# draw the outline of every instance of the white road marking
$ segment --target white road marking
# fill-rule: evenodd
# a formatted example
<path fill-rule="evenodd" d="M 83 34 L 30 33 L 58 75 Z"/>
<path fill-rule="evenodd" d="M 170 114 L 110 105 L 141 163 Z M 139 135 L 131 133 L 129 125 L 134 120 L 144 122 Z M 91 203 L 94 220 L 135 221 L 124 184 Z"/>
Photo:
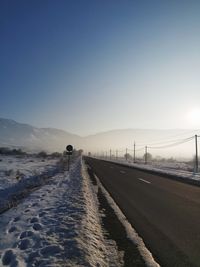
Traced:
<path fill-rule="evenodd" d="M 121 170 L 120 173 L 125 174 L 126 172 Z"/>
<path fill-rule="evenodd" d="M 152 183 L 148 181 L 141 178 L 138 178 L 138 180 L 142 181 L 148 184 L 150 184 Z"/>

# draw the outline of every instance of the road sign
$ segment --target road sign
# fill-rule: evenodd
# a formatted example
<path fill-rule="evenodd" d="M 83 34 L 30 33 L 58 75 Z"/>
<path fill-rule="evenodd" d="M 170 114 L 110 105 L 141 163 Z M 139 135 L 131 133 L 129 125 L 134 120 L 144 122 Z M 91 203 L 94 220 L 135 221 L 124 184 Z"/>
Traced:
<path fill-rule="evenodd" d="M 73 146 L 72 145 L 68 145 L 67 144 L 66 149 L 68 152 L 72 152 L 73 150 Z"/>
<path fill-rule="evenodd" d="M 72 155 L 73 147 L 72 145 L 67 145 L 66 148 L 67 152 L 66 150 L 66 155 L 68 155 L 68 172 L 70 168 L 70 156 Z"/>

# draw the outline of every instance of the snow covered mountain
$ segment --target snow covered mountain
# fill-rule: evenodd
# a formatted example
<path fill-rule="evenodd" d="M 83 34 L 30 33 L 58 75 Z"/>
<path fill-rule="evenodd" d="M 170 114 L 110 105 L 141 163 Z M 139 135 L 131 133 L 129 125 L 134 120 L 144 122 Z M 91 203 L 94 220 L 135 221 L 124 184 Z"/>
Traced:
<path fill-rule="evenodd" d="M 38 128 L 25 124 L 19 123 L 13 120 L 5 119 L 0 118 L 0 146 L 17 147 L 21 147 L 27 150 L 39 150 L 43 149 L 49 151 L 63 151 L 68 143 L 73 144 L 80 146 L 82 138 L 76 135 L 61 130 L 50 128 Z"/>
<path fill-rule="evenodd" d="M 28 150 L 64 151 L 67 144 L 71 144 L 78 149 L 82 148 L 86 152 L 100 152 L 102 153 L 111 149 L 114 151 L 127 148 L 133 149 L 134 141 L 136 142 L 136 149 L 146 146 L 159 145 L 165 145 L 170 144 L 170 140 L 184 139 L 199 133 L 198 131 L 176 129 L 172 130 L 128 129 L 124 129 L 114 130 L 87 136 L 85 138 L 62 130 L 50 128 L 37 128 L 27 124 L 19 123 L 13 120 L 4 119 L 0 118 L 0 146 L 15 147 L 21 147 Z M 194 152 L 194 145 L 192 141 L 183 146 L 177 148 L 176 146 L 174 151 L 170 150 L 168 155 L 172 156 L 176 152 L 180 154 L 179 156 L 183 156 L 183 154 L 191 156 Z M 160 156 L 161 154 L 162 150 L 158 150 Z M 152 154 L 155 151 L 151 151 Z"/>

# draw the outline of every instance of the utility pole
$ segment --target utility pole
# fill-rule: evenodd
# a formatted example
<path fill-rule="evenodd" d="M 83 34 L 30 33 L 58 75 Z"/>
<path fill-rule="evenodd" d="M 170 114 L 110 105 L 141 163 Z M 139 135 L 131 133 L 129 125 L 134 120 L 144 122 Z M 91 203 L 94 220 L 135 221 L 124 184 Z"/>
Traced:
<path fill-rule="evenodd" d="M 198 136 L 196 134 L 195 136 L 195 152 L 196 150 L 195 159 L 195 173 L 198 173 L 198 139 L 197 141 Z"/>
<path fill-rule="evenodd" d="M 147 146 L 145 146 L 145 164 L 147 164 Z"/>
<path fill-rule="evenodd" d="M 110 148 L 110 161 L 111 159 L 112 150 Z"/>
<path fill-rule="evenodd" d="M 118 150 L 116 150 L 116 160 L 118 160 Z"/>
<path fill-rule="evenodd" d="M 107 150 L 106 152 L 106 160 L 107 158 Z"/>
<path fill-rule="evenodd" d="M 127 162 L 127 157 L 128 159 L 127 155 L 128 149 L 126 147 L 126 152 L 125 157 Z"/>
<path fill-rule="evenodd" d="M 134 152 L 133 161 L 135 164 L 135 151 L 136 145 L 134 140 Z"/>

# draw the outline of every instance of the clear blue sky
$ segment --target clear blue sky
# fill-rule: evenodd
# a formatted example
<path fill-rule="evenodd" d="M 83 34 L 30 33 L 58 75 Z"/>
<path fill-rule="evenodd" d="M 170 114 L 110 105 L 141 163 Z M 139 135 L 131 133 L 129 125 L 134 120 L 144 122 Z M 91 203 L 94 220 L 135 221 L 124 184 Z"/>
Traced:
<path fill-rule="evenodd" d="M 100 0 L 57 0 L 0 0 L 0 117 L 9 118 L 41 127 L 54 127 L 59 128 L 82 135 L 119 128 L 200 128 L 200 1 L 152 0 Z"/>

